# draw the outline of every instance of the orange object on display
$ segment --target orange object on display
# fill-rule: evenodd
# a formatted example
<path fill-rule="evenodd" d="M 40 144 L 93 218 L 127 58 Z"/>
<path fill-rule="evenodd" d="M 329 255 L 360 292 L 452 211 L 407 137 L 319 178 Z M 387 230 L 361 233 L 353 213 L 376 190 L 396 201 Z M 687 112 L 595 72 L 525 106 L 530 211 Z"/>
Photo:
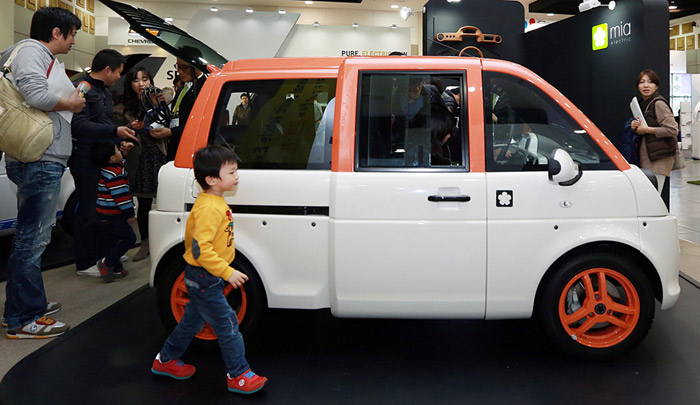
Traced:
<path fill-rule="evenodd" d="M 483 42 L 500 44 L 502 41 L 502 36 L 495 34 L 483 34 L 479 28 L 472 26 L 462 26 L 457 32 L 451 33 L 438 33 L 435 37 L 438 42 L 453 41 L 462 41 L 464 37 L 476 37 L 476 42 Z"/>

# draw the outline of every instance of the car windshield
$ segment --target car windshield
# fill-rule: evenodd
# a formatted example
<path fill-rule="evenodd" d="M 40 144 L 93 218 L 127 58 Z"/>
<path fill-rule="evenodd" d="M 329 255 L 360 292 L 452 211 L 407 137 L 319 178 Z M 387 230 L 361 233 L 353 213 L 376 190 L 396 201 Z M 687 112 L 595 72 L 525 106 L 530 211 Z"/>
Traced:
<path fill-rule="evenodd" d="M 208 46 L 172 24 L 165 22 L 163 18 L 157 16 L 143 9 L 137 8 L 131 5 L 109 0 L 98 0 L 125 19 L 133 30 L 175 56 L 186 61 L 205 73 L 209 64 L 222 68 L 227 61 L 227 59 Z"/>

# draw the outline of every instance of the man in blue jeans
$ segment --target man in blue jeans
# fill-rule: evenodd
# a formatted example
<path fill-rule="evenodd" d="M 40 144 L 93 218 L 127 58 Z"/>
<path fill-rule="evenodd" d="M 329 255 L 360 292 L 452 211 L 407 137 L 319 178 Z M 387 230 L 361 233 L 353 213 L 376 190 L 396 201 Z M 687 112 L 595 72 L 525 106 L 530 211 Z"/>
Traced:
<path fill-rule="evenodd" d="M 19 48 L 9 66 L 10 73 L 8 77 L 28 104 L 47 112 L 53 123 L 53 141 L 41 158 L 35 162 L 24 163 L 7 156 L 6 166 L 8 178 L 17 185 L 18 216 L 16 230 L 9 257 L 3 325 L 7 327 L 6 337 L 11 339 L 30 338 L 44 338 L 57 336 L 69 329 L 68 325 L 51 319 L 47 315 L 57 312 L 61 306 L 58 302 L 47 302 L 40 266 L 41 255 L 50 241 L 52 228 L 55 223 L 56 207 L 63 172 L 71 152 L 70 120 L 73 113 L 81 111 L 85 102 L 72 87 L 61 65 L 57 65 L 54 54 L 67 54 L 75 42 L 74 38 L 81 25 L 81 21 L 69 11 L 53 7 L 46 7 L 36 11 L 32 19 L 30 31 L 30 39 L 22 40 L 5 51 L 0 58 L 0 66 L 5 66 L 15 49 Z"/>

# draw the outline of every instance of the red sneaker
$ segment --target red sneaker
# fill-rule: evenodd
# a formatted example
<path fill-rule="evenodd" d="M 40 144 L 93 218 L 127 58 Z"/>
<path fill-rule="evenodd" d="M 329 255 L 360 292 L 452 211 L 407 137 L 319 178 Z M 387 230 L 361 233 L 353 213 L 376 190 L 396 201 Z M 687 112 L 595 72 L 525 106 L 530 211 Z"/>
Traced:
<path fill-rule="evenodd" d="M 268 380 L 266 377 L 262 377 L 256 374 L 250 369 L 234 379 L 227 375 L 227 383 L 229 391 L 244 394 L 249 394 L 254 393 L 262 389 L 265 384 Z"/>
<path fill-rule="evenodd" d="M 182 361 L 178 359 L 173 360 L 163 363 L 160 360 L 160 354 L 154 359 L 151 371 L 155 374 L 160 375 L 168 376 L 175 379 L 182 380 L 190 378 L 196 372 L 196 368 L 192 365 L 186 364 Z"/>

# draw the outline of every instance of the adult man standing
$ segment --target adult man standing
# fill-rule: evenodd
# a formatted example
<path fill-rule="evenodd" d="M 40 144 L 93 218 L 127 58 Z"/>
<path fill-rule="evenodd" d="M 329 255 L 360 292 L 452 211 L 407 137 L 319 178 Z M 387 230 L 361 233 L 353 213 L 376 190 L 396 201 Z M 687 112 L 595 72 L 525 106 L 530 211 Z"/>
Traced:
<path fill-rule="evenodd" d="M 233 125 L 239 125 L 248 126 L 250 119 L 251 111 L 249 103 L 249 96 L 246 92 L 240 95 L 241 102 L 234 110 L 233 117 L 232 121 Z M 320 117 L 317 118 L 320 120 Z"/>
<path fill-rule="evenodd" d="M 6 165 L 8 178 L 17 185 L 18 216 L 16 229 L 9 258 L 4 317 L 7 327 L 6 336 L 11 339 L 28 338 L 42 338 L 58 336 L 69 329 L 69 325 L 51 319 L 47 315 L 57 312 L 62 307 L 59 303 L 47 301 L 40 266 L 41 255 L 50 241 L 52 226 L 55 222 L 56 204 L 64 169 L 71 152 L 70 122 L 72 114 L 81 110 L 85 102 L 73 88 L 60 63 L 55 60 L 55 55 L 68 53 L 75 41 L 76 32 L 81 26 L 81 22 L 74 14 L 60 8 L 48 7 L 37 10 L 32 19 L 30 30 L 30 39 L 22 40 L 5 51 L 0 58 L 0 66 L 4 66 L 13 53 L 16 53 L 9 67 L 11 81 L 29 105 L 48 112 L 53 124 L 53 141 L 39 161 L 26 163 L 14 160 L 8 156 Z"/>
<path fill-rule="evenodd" d="M 446 90 L 442 93 L 442 98 L 445 104 L 449 110 L 455 117 L 459 117 L 460 97 L 460 87 L 454 87 Z"/>
<path fill-rule="evenodd" d="M 196 99 L 199 92 L 206 80 L 206 76 L 203 72 L 189 64 L 186 60 L 177 57 L 177 70 L 183 84 L 177 91 L 172 102 L 172 110 L 174 117 L 171 121 L 170 128 L 163 128 L 151 129 L 150 133 L 153 138 L 160 139 L 168 139 L 167 154 L 167 160 L 170 161 L 174 160 L 183 131 Z M 179 49 L 180 54 L 189 56 L 189 60 L 196 60 L 202 56 L 198 49 L 188 46 L 184 46 Z"/>
<path fill-rule="evenodd" d="M 137 141 L 133 130 L 125 126 L 118 126 L 113 123 L 113 101 L 108 86 L 112 86 L 120 78 L 125 62 L 125 57 L 113 49 L 105 49 L 98 52 L 93 59 L 90 73 L 83 75 L 77 82 L 88 82 L 90 89 L 85 96 L 87 103 L 84 109 L 75 115 L 71 125 L 73 138 L 73 151 L 69 164 L 75 183 L 79 203 L 75 218 L 74 241 L 77 275 L 100 277 L 96 263 L 104 257 L 105 248 L 102 244 L 97 231 L 96 206 L 100 168 L 90 157 L 92 146 L 99 141 L 110 141 L 124 150 L 130 148 L 134 144 L 126 141 Z"/>

